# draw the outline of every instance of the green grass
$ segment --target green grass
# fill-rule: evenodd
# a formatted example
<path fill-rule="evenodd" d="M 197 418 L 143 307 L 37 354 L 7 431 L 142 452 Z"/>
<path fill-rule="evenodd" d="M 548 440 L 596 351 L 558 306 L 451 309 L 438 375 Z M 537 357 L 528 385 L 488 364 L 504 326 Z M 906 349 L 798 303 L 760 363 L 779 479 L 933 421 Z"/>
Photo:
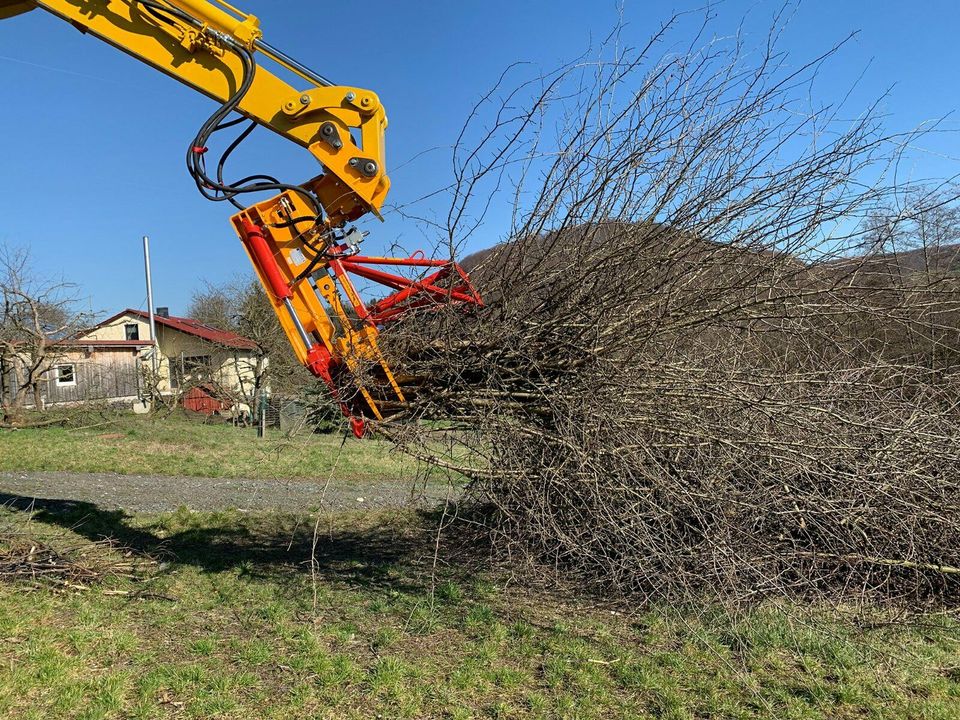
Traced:
<path fill-rule="evenodd" d="M 411 476 L 413 463 L 380 441 L 349 438 L 344 442 L 341 435 L 315 435 L 306 433 L 287 439 L 278 431 L 268 431 L 266 439 L 258 439 L 253 428 L 238 428 L 224 424 L 205 424 L 180 416 L 159 419 L 132 415 L 119 416 L 109 422 L 86 428 L 56 427 L 10 431 L 0 430 L 0 471 L 111 472 L 125 474 L 267 479 L 312 477 L 326 479 L 336 462 L 337 477 L 349 480 L 392 480 Z"/>
<path fill-rule="evenodd" d="M 941 615 L 910 626 L 860 623 L 841 612 L 765 606 L 740 615 L 661 608 L 631 615 L 584 600 L 514 586 L 493 571 L 467 570 L 445 555 L 434 569 L 429 518 L 412 514 L 347 514 L 323 517 L 313 585 L 310 558 L 313 518 L 232 512 L 130 516 L 84 504 L 53 504 L 30 517 L 12 510 L 0 510 L 0 525 L 66 544 L 107 534 L 138 550 L 162 551 L 165 561 L 143 581 L 113 580 L 84 592 L 60 594 L 19 584 L 0 584 L 0 716 L 10 718 L 630 718 L 960 718 L 960 624 Z"/>

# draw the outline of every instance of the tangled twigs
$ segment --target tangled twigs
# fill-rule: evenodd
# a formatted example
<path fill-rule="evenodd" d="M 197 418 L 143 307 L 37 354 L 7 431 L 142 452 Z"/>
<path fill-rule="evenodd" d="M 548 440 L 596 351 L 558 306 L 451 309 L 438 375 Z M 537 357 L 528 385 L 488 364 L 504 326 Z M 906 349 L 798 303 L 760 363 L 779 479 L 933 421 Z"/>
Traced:
<path fill-rule="evenodd" d="M 0 581 L 25 583 L 38 588 L 42 587 L 65 591 L 85 591 L 109 578 L 139 579 L 150 561 L 116 546 L 114 542 L 106 541 L 67 545 L 59 547 L 26 537 L 10 537 L 0 548 Z"/>
<path fill-rule="evenodd" d="M 906 138 L 884 134 L 872 114 L 808 106 L 794 89 L 814 82 L 826 56 L 802 67 L 786 64 L 772 40 L 760 54 L 746 54 L 737 42 L 716 40 L 688 52 L 651 56 L 663 33 L 639 52 L 608 52 L 605 62 L 579 62 L 514 89 L 489 94 L 468 123 L 456 152 L 453 200 L 444 239 L 452 248 L 475 232 L 505 186 L 511 188 L 512 224 L 502 244 L 467 261 L 488 307 L 470 316 L 450 307 L 411 317 L 382 334 L 382 344 L 416 382 L 406 422 L 385 428 L 393 442 L 426 462 L 471 477 L 466 496 L 498 550 L 523 554 L 639 597 L 679 599 L 702 594 L 735 599 L 804 592 L 913 602 L 960 599 L 960 594 L 960 462 L 960 262 L 960 214 L 949 185 L 928 189 L 886 183 Z"/>

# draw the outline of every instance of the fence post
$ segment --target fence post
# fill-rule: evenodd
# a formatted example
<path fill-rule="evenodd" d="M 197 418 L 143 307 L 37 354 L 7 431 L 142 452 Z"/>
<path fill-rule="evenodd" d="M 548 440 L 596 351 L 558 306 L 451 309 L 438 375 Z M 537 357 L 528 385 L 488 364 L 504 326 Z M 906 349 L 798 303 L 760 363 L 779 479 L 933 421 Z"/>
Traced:
<path fill-rule="evenodd" d="M 262 392 L 261 391 L 259 401 L 258 419 L 257 434 L 258 438 L 263 438 L 265 435 L 266 423 L 266 408 L 267 404 L 266 399 L 266 393 Z"/>

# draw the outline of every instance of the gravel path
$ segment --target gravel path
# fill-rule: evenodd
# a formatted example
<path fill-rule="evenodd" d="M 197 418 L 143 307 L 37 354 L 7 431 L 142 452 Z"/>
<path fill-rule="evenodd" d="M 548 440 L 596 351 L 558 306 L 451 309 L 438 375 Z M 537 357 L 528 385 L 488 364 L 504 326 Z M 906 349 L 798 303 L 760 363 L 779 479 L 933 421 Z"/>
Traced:
<path fill-rule="evenodd" d="M 324 507 L 332 509 L 374 509 L 433 505 L 448 497 L 448 488 L 432 486 L 412 492 L 411 483 L 332 481 L 324 493 L 324 482 L 305 480 L 296 481 L 151 476 L 20 471 L 16 472 L 0 472 L 0 495 L 30 498 L 91 502 L 104 509 L 120 509 L 139 512 L 156 512 L 171 511 L 183 506 L 196 510 L 218 510 L 223 509 L 303 511 L 318 507 L 322 496 Z"/>

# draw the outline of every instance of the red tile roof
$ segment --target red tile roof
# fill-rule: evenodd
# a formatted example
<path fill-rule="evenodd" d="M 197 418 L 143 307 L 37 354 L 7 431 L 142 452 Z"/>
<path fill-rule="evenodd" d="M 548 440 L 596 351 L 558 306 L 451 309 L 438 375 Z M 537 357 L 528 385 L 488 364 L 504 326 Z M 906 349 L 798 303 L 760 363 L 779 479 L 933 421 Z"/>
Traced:
<path fill-rule="evenodd" d="M 166 317 L 155 315 L 155 322 L 158 326 L 167 327 L 208 341 L 226 347 L 247 350 L 255 350 L 259 347 L 255 341 L 237 334 L 207 325 L 192 319 L 172 316 Z M 146 321 L 149 317 L 147 312 L 129 308 L 100 323 L 97 327 L 101 327 L 108 324 L 125 315 L 131 315 Z"/>

